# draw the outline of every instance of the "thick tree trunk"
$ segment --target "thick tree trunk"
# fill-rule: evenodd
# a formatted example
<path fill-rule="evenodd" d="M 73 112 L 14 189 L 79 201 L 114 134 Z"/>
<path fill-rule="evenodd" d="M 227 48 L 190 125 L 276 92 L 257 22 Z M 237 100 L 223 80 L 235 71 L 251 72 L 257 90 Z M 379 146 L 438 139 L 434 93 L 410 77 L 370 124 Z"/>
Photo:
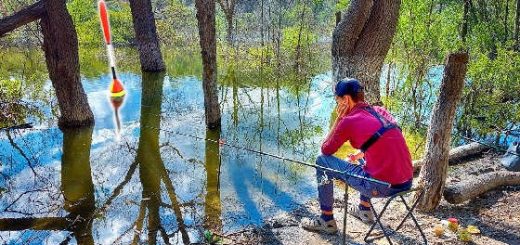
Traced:
<path fill-rule="evenodd" d="M 141 70 L 149 72 L 165 71 L 165 66 L 163 60 L 157 35 L 155 20 L 150 0 L 129 0 L 133 19 L 133 24 L 138 46 L 140 56 Z"/>
<path fill-rule="evenodd" d="M 437 207 L 441 199 L 447 174 L 448 160 L 448 153 L 451 140 L 451 131 L 456 107 L 461 97 L 465 76 L 467 69 L 468 57 L 468 53 L 455 53 L 449 55 L 447 59 L 441 84 L 439 97 L 433 109 L 427 136 L 427 141 L 425 149 L 424 165 L 420 172 L 419 181 L 419 185 L 424 188 L 425 193 L 419 202 L 418 209 L 425 211 L 431 211 Z"/>
<path fill-rule="evenodd" d="M 39 1 L 17 12 L 10 16 L 0 19 L 0 37 L 4 36 L 6 33 L 10 32 L 19 27 L 39 19 L 42 17 L 45 12 L 45 9 L 43 1 Z M 7 13 L 4 14 L 7 15 Z"/>
<path fill-rule="evenodd" d="M 45 53 L 47 67 L 49 72 L 49 76 L 57 95 L 61 115 L 59 119 L 59 125 L 61 128 L 68 127 L 76 127 L 90 125 L 94 125 L 94 117 L 88 103 L 87 97 L 80 82 L 80 73 L 77 35 L 71 17 L 66 9 L 65 0 L 45 0 L 45 7 L 46 12 L 41 19 L 41 26 L 44 39 L 43 45 L 43 49 Z"/>
<path fill-rule="evenodd" d="M 461 203 L 467 200 L 470 200 L 488 191 L 492 190 L 501 186 L 516 185 L 520 185 L 520 173 L 516 172 L 501 171 L 495 172 L 486 173 L 476 177 L 472 178 L 468 178 L 463 181 L 446 187 L 443 194 L 446 201 L 450 203 L 455 204 Z"/>
<path fill-rule="evenodd" d="M 382 66 L 387 53 L 390 47 L 396 29 L 401 0 L 352 0 L 342 19 L 335 29 L 333 35 L 332 47 L 333 75 L 334 79 L 336 80 L 346 77 L 353 77 L 358 79 L 365 84 L 366 98 L 371 103 L 380 104 L 380 75 Z"/>
<path fill-rule="evenodd" d="M 220 107 L 218 102 L 217 79 L 216 49 L 215 10 L 215 0 L 196 0 L 195 3 L 197 11 L 196 17 L 197 16 L 199 32 L 201 51 L 203 66 L 203 80 L 204 102 L 206 123 L 207 127 L 211 129 L 220 128 L 221 124 L 221 120 Z"/>
<path fill-rule="evenodd" d="M 455 164 L 466 160 L 466 159 L 474 157 L 481 154 L 484 151 L 490 149 L 490 146 L 483 145 L 475 142 L 465 145 L 454 148 L 449 151 L 449 158 L 448 156 L 449 165 Z M 424 165 L 425 159 L 421 159 L 413 162 L 414 173 L 419 172 L 423 165 Z"/>
<path fill-rule="evenodd" d="M 67 218 L 61 217 L 46 217 L 34 218 L 0 218 L 0 231 L 21 231 L 30 229 L 31 230 L 42 230 L 46 231 L 55 230 L 65 230 L 69 227 L 71 222 Z"/>

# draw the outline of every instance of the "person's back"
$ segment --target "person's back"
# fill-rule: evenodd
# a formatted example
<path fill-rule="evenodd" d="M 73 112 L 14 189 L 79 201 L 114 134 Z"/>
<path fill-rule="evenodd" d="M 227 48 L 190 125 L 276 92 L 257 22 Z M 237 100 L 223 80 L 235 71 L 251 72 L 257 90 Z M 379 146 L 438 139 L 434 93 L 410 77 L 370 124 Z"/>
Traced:
<path fill-rule="evenodd" d="M 372 177 L 393 184 L 400 184 L 410 180 L 413 176 L 413 170 L 411 156 L 402 133 L 397 127 L 384 133 L 364 154 L 366 163 L 364 169 Z M 367 111 L 368 110 L 360 109 L 353 112 L 342 119 L 339 126 L 342 124 L 349 125 L 346 129 L 348 134 L 347 138 L 353 147 L 357 149 L 382 127 L 380 121 Z M 395 124 L 395 120 L 384 108 L 376 106 L 372 108 L 382 117 L 390 122 Z"/>

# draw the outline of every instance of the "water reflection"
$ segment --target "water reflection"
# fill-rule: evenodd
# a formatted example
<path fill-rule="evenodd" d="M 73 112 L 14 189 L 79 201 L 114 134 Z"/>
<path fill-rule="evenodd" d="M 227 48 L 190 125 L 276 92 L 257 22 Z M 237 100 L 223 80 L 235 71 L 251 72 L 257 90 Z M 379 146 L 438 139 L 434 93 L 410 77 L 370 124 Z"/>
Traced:
<path fill-rule="evenodd" d="M 220 178 L 221 162 L 219 144 L 209 141 L 205 141 L 205 159 L 206 181 L 206 191 L 204 209 L 205 218 L 204 219 L 204 228 L 220 234 L 222 233 L 222 226 L 221 215 L 222 209 L 220 193 Z M 220 138 L 220 130 L 212 130 L 206 129 L 206 138 L 217 142 Z"/>
<path fill-rule="evenodd" d="M 90 149 L 91 147 L 93 128 L 85 128 L 83 129 L 67 129 L 63 131 L 63 148 L 61 176 L 61 185 L 64 201 L 64 209 L 69 212 L 68 221 L 72 222 L 69 226 L 69 230 L 71 230 L 78 244 L 94 244 L 94 239 L 92 233 L 92 221 L 95 208 L 94 187 L 92 179 L 90 163 Z"/>
<path fill-rule="evenodd" d="M 61 160 L 61 189 L 63 196 L 63 209 L 69 213 L 64 217 L 55 217 L 49 216 L 45 217 L 29 216 L 21 218 L 8 218 L 0 219 L 0 231 L 17 231 L 29 229 L 43 231 L 67 231 L 71 233 L 64 239 L 67 241 L 74 237 L 79 244 L 94 244 L 94 239 L 92 233 L 92 220 L 94 216 L 95 208 L 94 187 L 92 179 L 90 163 L 90 153 L 93 129 L 91 128 L 84 128 L 80 129 L 67 129 L 63 131 L 63 154 Z M 21 196 L 8 206 L 14 205 Z"/>
<path fill-rule="evenodd" d="M 96 127 L 83 131 L 60 131 L 54 128 L 13 133 L 12 141 L 19 147 L 14 147 L 8 139 L 0 138 L 0 162 L 9 163 L 1 166 L 0 187 L 7 190 L 0 200 L 0 231 L 30 229 L 22 232 L 0 232 L 0 241 L 11 243 L 44 243 L 57 244 L 66 239 L 86 244 L 138 244 L 142 243 L 153 244 L 202 242 L 202 235 L 206 229 L 219 234 L 233 232 L 251 225 L 261 225 L 264 220 L 280 213 L 289 212 L 315 196 L 314 177 L 313 170 L 230 147 L 221 147 L 217 144 L 175 134 L 175 131 L 216 140 L 224 138 L 228 143 L 300 159 L 315 156 L 312 145 L 321 140 L 319 126 L 330 119 L 328 113 L 321 113 L 332 104 L 332 100 L 324 99 L 320 95 L 325 88 L 320 77 L 295 85 L 289 81 L 263 82 L 253 87 L 250 78 L 238 72 L 221 84 L 222 93 L 223 123 L 222 131 L 205 130 L 201 81 L 193 77 L 170 77 L 164 74 L 145 74 L 121 73 L 130 94 L 120 112 L 125 126 L 120 139 L 115 141 L 110 104 L 106 97 L 105 77 L 83 82 L 96 118 Z M 36 199 L 38 206 L 31 205 Z M 266 76 L 254 80 L 262 81 Z"/>

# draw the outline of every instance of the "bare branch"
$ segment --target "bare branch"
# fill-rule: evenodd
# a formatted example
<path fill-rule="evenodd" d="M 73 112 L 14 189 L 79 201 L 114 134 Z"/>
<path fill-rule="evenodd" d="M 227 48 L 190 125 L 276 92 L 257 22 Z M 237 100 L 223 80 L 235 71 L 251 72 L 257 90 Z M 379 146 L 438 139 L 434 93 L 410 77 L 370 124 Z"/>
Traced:
<path fill-rule="evenodd" d="M 1 37 L 17 28 L 39 19 L 44 15 L 45 11 L 44 5 L 43 1 L 39 1 L 21 10 L 10 16 L 0 19 L 0 37 Z"/>

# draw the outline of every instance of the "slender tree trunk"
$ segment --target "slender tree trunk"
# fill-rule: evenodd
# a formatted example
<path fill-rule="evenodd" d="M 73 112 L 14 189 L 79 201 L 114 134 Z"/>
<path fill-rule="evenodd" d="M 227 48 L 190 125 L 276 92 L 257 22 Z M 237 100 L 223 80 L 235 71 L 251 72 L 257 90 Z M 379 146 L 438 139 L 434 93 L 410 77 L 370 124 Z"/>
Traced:
<path fill-rule="evenodd" d="M 468 21 L 469 16 L 470 0 L 465 0 L 464 3 L 463 14 L 463 18 L 461 31 L 460 36 L 461 34 L 461 38 L 464 43 L 466 42 L 466 38 L 468 31 L 468 25 L 469 19 Z"/>
<path fill-rule="evenodd" d="M 504 43 L 508 40 L 509 32 L 508 26 L 509 8 L 509 0 L 506 0 L 505 12 L 504 19 L 504 36 L 503 43 Z"/>
<path fill-rule="evenodd" d="M 233 31 L 234 29 L 233 24 L 233 20 L 235 12 L 236 0 L 217 0 L 220 6 L 224 13 L 226 19 L 227 25 L 227 40 L 228 44 L 232 45 L 234 40 Z"/>
<path fill-rule="evenodd" d="M 61 128 L 82 126 L 94 124 L 94 117 L 88 103 L 87 97 L 81 84 L 80 79 L 80 72 L 77 35 L 71 17 L 66 9 L 65 0 L 46 0 L 45 5 L 46 12 L 43 16 L 40 23 L 44 39 L 43 45 L 49 76 L 57 95 L 61 115 L 59 119 L 59 125 Z"/>
<path fill-rule="evenodd" d="M 467 70 L 468 57 L 468 53 L 455 53 L 448 56 L 440 89 L 440 94 L 434 107 L 430 121 L 425 149 L 424 165 L 420 172 L 419 181 L 419 185 L 424 188 L 425 193 L 419 202 L 418 208 L 424 211 L 431 211 L 437 207 L 441 199 L 446 180 L 451 137 L 451 131 L 456 108 L 457 104 L 461 98 L 465 75 Z"/>
<path fill-rule="evenodd" d="M 217 81 L 216 47 L 215 12 L 215 0 L 196 0 L 195 3 L 197 11 L 197 16 L 199 31 L 201 51 L 203 66 L 203 80 L 204 102 L 206 122 L 207 127 L 211 129 L 220 128 L 221 124 L 221 118 L 219 104 L 218 100 Z"/>
<path fill-rule="evenodd" d="M 519 51 L 520 49 L 520 35 L 519 37 L 520 29 L 520 0 L 517 0 L 516 2 L 516 6 L 515 25 L 515 32 L 514 36 L 515 40 L 515 46 L 517 51 Z"/>
<path fill-rule="evenodd" d="M 380 104 L 380 84 L 379 80 L 383 63 L 392 41 L 396 28 L 399 15 L 400 0 L 352 0 L 340 23 L 339 22 L 334 31 L 332 45 L 333 76 L 335 80 L 345 77 L 353 77 L 358 79 L 365 84 L 365 88 L 367 99 L 370 103 Z"/>
<path fill-rule="evenodd" d="M 140 56 L 141 70 L 151 72 L 164 71 L 165 67 L 160 49 L 159 41 L 157 35 L 155 20 L 150 0 L 129 0 L 133 19 L 133 24 Z"/>

